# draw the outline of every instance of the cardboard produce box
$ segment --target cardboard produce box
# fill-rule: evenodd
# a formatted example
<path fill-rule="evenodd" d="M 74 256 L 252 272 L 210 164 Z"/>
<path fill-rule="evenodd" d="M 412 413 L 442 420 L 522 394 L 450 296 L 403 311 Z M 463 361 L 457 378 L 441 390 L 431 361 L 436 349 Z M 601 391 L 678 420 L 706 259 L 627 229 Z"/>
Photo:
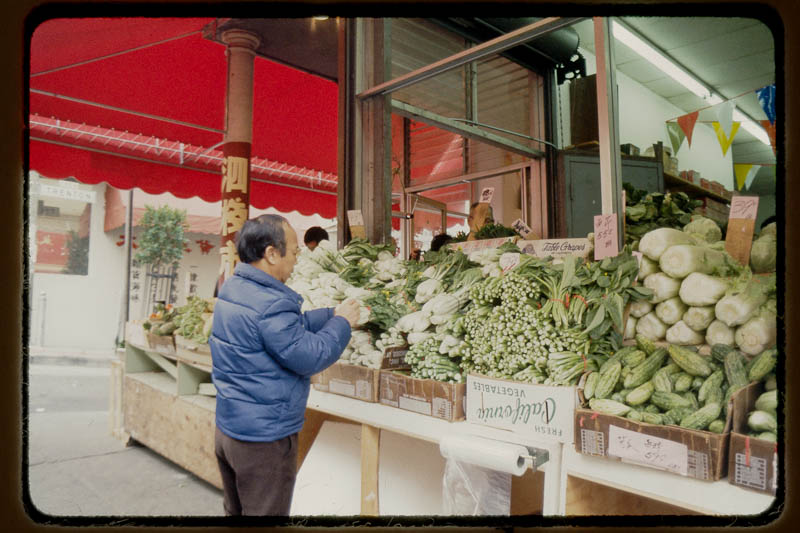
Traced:
<path fill-rule="evenodd" d="M 172 335 L 165 336 L 155 335 L 148 331 L 145 331 L 145 335 L 147 342 L 147 347 L 154 351 L 166 356 L 172 357 L 176 357 L 176 352 L 174 338 Z"/>
<path fill-rule="evenodd" d="M 748 436 L 749 430 L 747 423 L 748 414 L 755 409 L 755 401 L 764 390 L 761 383 L 753 383 L 734 398 L 734 412 L 728 459 L 728 479 L 729 483 L 752 490 L 769 494 L 776 494 L 779 462 L 777 451 L 777 443 Z"/>
<path fill-rule="evenodd" d="M 380 372 L 380 381 L 379 396 L 381 404 L 387 405 L 451 421 L 456 421 L 465 419 L 466 383 L 450 383 L 427 379 L 418 379 L 398 372 L 385 370 Z"/>
<path fill-rule="evenodd" d="M 577 400 L 576 386 L 551 386 L 519 382 L 469 373 L 467 377 L 466 417 L 468 422 L 511 431 L 529 436 L 571 444 L 574 438 L 573 424 Z"/>
<path fill-rule="evenodd" d="M 311 383 L 314 388 L 321 391 L 337 394 L 373 403 L 378 402 L 379 370 L 341 362 L 337 362 L 321 372 L 312 376 Z"/>
<path fill-rule="evenodd" d="M 199 364 L 210 367 L 212 366 L 212 359 L 210 347 L 206 342 L 202 344 L 193 342 L 179 335 L 175 335 L 175 341 L 176 353 L 179 358 L 189 363 Z"/>
<path fill-rule="evenodd" d="M 717 481 L 725 476 L 728 468 L 728 451 L 735 413 L 752 393 L 753 384 L 733 395 L 729 404 L 725 428 L 722 434 L 699 430 L 692 430 L 674 426 L 657 425 L 634 421 L 623 417 L 599 413 L 587 408 L 577 408 L 575 415 L 575 449 L 580 453 L 633 463 L 707 481 Z M 581 389 L 578 394 L 583 398 Z"/>

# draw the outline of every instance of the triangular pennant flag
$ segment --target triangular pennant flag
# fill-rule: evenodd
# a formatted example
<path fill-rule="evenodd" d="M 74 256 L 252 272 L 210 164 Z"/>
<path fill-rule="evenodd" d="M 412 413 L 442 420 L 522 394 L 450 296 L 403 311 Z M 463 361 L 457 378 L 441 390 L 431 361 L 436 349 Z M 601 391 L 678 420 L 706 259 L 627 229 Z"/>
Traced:
<path fill-rule="evenodd" d="M 736 190 L 742 190 L 749 172 L 753 166 L 752 164 L 734 164 L 734 169 L 736 180 Z"/>
<path fill-rule="evenodd" d="M 775 124 L 775 84 L 771 84 L 755 91 L 762 108 L 767 116 L 770 124 Z"/>
<path fill-rule="evenodd" d="M 713 122 L 712 124 L 715 131 L 721 147 L 722 148 L 723 156 L 726 155 L 727 151 L 732 143 L 733 139 L 738 131 L 740 123 L 738 122 L 733 122 L 730 136 L 728 137 L 723 130 L 719 122 Z"/>
<path fill-rule="evenodd" d="M 677 119 L 678 124 L 680 125 L 681 129 L 685 134 L 687 139 L 688 146 L 691 147 L 692 133 L 699 115 L 699 111 L 695 111 L 695 112 L 682 116 Z"/>
<path fill-rule="evenodd" d="M 776 149 L 776 125 L 768 120 L 763 120 L 759 122 L 766 131 L 769 137 L 769 138 L 774 154 Z"/>
<path fill-rule="evenodd" d="M 720 125 L 727 136 L 732 137 L 731 133 L 733 114 L 735 107 L 735 102 L 732 100 L 728 100 L 718 105 L 716 111 Z"/>
<path fill-rule="evenodd" d="M 674 122 L 667 122 L 666 124 L 669 136 L 673 151 L 673 155 L 676 155 L 683 141 L 686 137 L 680 127 L 678 123 Z"/>
<path fill-rule="evenodd" d="M 748 190 L 749 190 L 756 176 L 761 168 L 761 165 L 753 165 L 753 168 L 750 169 L 746 177 L 745 184 Z"/>

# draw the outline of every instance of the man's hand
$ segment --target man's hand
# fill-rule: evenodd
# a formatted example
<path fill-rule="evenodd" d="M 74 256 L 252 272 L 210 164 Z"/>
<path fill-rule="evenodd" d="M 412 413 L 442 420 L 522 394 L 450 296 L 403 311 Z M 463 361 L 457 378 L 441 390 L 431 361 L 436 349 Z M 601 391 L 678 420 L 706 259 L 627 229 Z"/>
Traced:
<path fill-rule="evenodd" d="M 360 316 L 360 307 L 358 303 L 355 299 L 350 298 L 344 301 L 337 306 L 334 311 L 334 316 L 340 316 L 346 319 L 352 328 L 357 324 Z"/>

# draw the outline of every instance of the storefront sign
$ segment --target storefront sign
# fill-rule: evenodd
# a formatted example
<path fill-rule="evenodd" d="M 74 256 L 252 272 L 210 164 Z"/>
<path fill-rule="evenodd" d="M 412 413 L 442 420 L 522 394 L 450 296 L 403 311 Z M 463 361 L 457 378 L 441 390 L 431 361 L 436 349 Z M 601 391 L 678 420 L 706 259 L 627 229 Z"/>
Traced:
<path fill-rule="evenodd" d="M 567 386 L 548 386 L 491 378 L 469 374 L 467 378 L 467 393 L 466 406 L 468 422 L 503 429 L 544 439 L 567 443 L 574 443 L 574 424 L 576 401 L 576 388 Z"/>
<path fill-rule="evenodd" d="M 40 196 L 52 197 L 70 200 L 74 200 L 89 203 L 94 203 L 96 199 L 96 192 L 88 190 L 46 184 L 42 183 L 40 186 L 39 192 Z"/>
<path fill-rule="evenodd" d="M 632 462 L 643 464 L 687 476 L 688 466 L 688 446 L 678 442 L 624 429 L 610 424 L 609 432 L 608 455 Z"/>
<path fill-rule="evenodd" d="M 522 252 L 537 257 L 562 257 L 572 255 L 580 257 L 588 257 L 592 246 L 587 238 L 575 238 L 573 239 L 555 239 L 533 240 L 522 240 L 517 242 L 517 246 L 521 249 Z"/>

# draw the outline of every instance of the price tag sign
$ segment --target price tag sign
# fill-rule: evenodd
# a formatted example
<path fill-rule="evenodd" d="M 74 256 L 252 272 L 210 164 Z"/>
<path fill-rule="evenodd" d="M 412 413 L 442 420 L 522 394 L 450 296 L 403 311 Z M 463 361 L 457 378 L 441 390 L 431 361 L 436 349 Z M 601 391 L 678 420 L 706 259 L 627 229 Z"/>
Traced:
<path fill-rule="evenodd" d="M 594 216 L 594 241 L 595 247 L 594 256 L 595 260 L 599 260 L 608 257 L 618 256 L 617 217 L 614 213 L 606 215 L 598 215 Z"/>
<path fill-rule="evenodd" d="M 759 197 L 750 196 L 734 196 L 731 201 L 730 213 L 729 218 L 734 219 L 751 219 L 755 220 L 757 215 Z"/>
<path fill-rule="evenodd" d="M 511 225 L 523 238 L 527 238 L 530 233 L 532 233 L 532 229 L 521 219 L 516 219 Z"/>
<path fill-rule="evenodd" d="M 688 475 L 688 448 L 685 444 L 624 429 L 613 425 L 609 425 L 609 434 L 608 455 L 632 462 L 647 465 L 683 475 Z"/>
<path fill-rule="evenodd" d="M 521 254 L 513 252 L 506 252 L 499 257 L 498 263 L 503 273 L 504 273 L 518 266 L 520 262 Z"/>
<path fill-rule="evenodd" d="M 494 187 L 486 187 L 482 189 L 480 196 L 480 203 L 490 203 L 493 197 L 494 193 Z"/>

